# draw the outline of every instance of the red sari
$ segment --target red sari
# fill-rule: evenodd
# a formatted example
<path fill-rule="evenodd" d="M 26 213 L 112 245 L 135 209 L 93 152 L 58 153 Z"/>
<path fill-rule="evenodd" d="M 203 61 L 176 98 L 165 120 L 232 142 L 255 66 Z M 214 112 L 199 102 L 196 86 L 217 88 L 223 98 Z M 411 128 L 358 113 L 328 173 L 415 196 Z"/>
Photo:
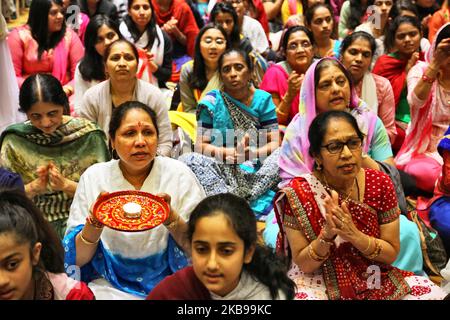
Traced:
<path fill-rule="evenodd" d="M 365 257 L 351 244 L 338 237 L 330 250 L 331 254 L 321 267 L 323 277 L 329 299 L 373 299 L 398 300 L 407 295 L 411 290 L 404 278 L 413 274 L 388 265 L 370 260 Z M 304 176 L 293 179 L 287 187 L 281 190 L 275 198 L 283 197 L 280 206 L 276 206 L 275 210 L 280 230 L 277 241 L 277 250 L 290 255 L 290 250 L 284 230 L 285 226 L 301 231 L 310 242 L 317 238 L 325 222 L 324 216 L 319 208 L 318 202 L 323 202 L 326 192 L 323 186 L 314 176 L 309 174 Z M 390 223 L 398 218 L 400 212 L 397 202 L 394 187 L 388 175 L 375 170 L 365 168 L 365 190 L 363 202 L 348 200 L 348 207 L 352 215 L 353 222 L 358 229 L 369 236 L 380 238 L 380 225 Z M 371 266 L 379 267 L 381 272 L 379 289 L 368 289 Z"/>

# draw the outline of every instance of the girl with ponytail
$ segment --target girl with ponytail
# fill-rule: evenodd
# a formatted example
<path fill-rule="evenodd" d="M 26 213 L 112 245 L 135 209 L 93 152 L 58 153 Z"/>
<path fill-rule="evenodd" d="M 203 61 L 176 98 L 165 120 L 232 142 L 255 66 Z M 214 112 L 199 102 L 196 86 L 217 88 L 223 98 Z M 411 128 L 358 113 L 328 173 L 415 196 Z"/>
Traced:
<path fill-rule="evenodd" d="M 229 193 L 224 193 L 208 197 L 199 203 L 192 213 L 188 225 L 188 237 L 191 244 L 192 266 L 183 269 L 168 277 L 155 287 L 148 297 L 149 300 L 182 299 L 245 300 L 293 299 L 296 285 L 287 277 L 287 264 L 269 248 L 257 243 L 257 237 L 256 218 L 249 205 L 244 199 Z"/>

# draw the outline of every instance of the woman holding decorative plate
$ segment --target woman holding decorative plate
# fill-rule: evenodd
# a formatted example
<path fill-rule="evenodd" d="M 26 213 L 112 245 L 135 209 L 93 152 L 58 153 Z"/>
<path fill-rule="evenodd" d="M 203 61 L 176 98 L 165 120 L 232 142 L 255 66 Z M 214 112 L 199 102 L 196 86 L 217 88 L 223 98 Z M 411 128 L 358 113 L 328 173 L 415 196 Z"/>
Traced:
<path fill-rule="evenodd" d="M 156 155 L 159 129 L 157 125 L 155 113 L 146 105 L 132 100 L 123 104 L 114 110 L 109 127 L 110 140 L 117 159 L 91 167 L 82 175 L 71 207 L 66 236 L 63 242 L 66 254 L 65 259 L 67 272 L 72 273 L 80 267 L 81 278 L 89 284 L 97 299 L 144 299 L 155 285 L 167 276 L 186 266 L 187 261 L 183 251 L 185 244 L 184 235 L 189 214 L 200 200 L 205 197 L 205 193 L 192 172 L 183 164 L 176 160 Z"/>

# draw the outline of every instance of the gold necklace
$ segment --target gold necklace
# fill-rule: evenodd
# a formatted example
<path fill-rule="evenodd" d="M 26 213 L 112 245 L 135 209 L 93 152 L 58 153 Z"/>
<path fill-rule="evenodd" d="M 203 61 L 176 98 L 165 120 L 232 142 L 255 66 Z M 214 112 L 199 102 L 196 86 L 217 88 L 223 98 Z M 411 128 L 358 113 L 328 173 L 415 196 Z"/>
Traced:
<path fill-rule="evenodd" d="M 334 188 L 331 188 L 327 181 L 327 180 L 324 174 L 322 174 L 324 180 L 324 184 L 325 188 L 326 189 L 330 192 L 333 190 L 337 192 L 340 196 L 341 195 L 343 194 Z M 345 198 L 341 201 L 343 202 L 347 202 L 351 195 L 353 191 L 353 189 L 357 181 L 357 180 L 356 176 L 355 178 L 349 192 L 345 196 Z"/>

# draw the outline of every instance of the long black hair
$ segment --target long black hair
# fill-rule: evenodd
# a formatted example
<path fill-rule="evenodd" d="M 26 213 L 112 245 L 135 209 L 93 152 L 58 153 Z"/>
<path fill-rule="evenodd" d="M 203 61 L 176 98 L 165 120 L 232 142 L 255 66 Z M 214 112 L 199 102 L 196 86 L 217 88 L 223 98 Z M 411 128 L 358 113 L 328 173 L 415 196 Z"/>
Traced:
<path fill-rule="evenodd" d="M 98 37 L 98 30 L 104 25 L 113 30 L 118 35 L 119 39 L 123 38 L 116 23 L 109 18 L 108 16 L 99 14 L 92 17 L 86 29 L 84 43 L 85 49 L 85 53 L 79 65 L 79 70 L 84 80 L 87 81 L 95 80 L 102 81 L 106 79 L 103 58 L 97 51 L 95 47 Z"/>
<path fill-rule="evenodd" d="M 53 3 L 58 5 L 62 7 L 62 0 L 34 0 L 31 2 L 27 24 L 31 30 L 32 37 L 37 41 L 38 45 L 38 59 L 40 59 L 44 51 L 55 47 L 63 38 L 65 34 L 66 30 L 66 25 L 64 22 L 60 31 L 52 33 L 53 34 L 49 35 L 48 30 L 48 17 L 50 9 Z"/>
<path fill-rule="evenodd" d="M 395 41 L 396 33 L 401 24 L 405 23 L 409 24 L 418 29 L 420 34 L 422 33 L 421 24 L 419 20 L 415 17 L 407 16 L 397 16 L 389 25 L 385 32 L 385 37 L 384 41 L 385 51 L 387 53 L 391 52 L 395 47 Z"/>
<path fill-rule="evenodd" d="M 153 8 L 152 0 L 147 0 L 150 6 L 151 10 L 151 17 L 149 23 L 148 23 L 144 32 L 146 32 L 149 40 L 144 49 L 151 49 L 156 38 L 158 46 L 161 42 L 161 39 L 159 39 L 156 29 L 156 25 L 155 12 Z M 134 22 L 128 13 L 123 19 L 134 41 L 135 42 L 139 40 L 143 33 L 140 33 Z M 129 0 L 127 6 L 129 12 L 133 4 L 134 0 Z"/>
<path fill-rule="evenodd" d="M 240 30 L 237 13 L 231 4 L 224 2 L 217 2 L 214 6 L 210 14 L 210 22 L 217 24 L 216 18 L 219 13 L 227 13 L 231 15 L 233 20 L 234 25 L 230 35 L 229 34 L 229 39 L 231 42 L 231 46 L 237 48 L 239 47 L 241 41 L 240 38 Z"/>
<path fill-rule="evenodd" d="M 368 7 L 374 4 L 374 0 L 367 0 L 367 4 L 363 5 L 360 0 L 350 0 L 350 13 L 346 27 L 350 30 L 353 30 L 363 22 L 362 19 L 364 16 Z"/>
<path fill-rule="evenodd" d="M 219 25 L 208 23 L 200 30 L 197 36 L 194 49 L 194 53 L 193 72 L 190 79 L 189 83 L 193 88 L 197 88 L 203 90 L 207 86 L 208 82 L 206 75 L 206 67 L 203 56 L 201 54 L 201 39 L 204 34 L 207 31 L 211 29 L 216 29 L 220 31 L 224 37 L 226 44 L 226 49 L 230 48 L 230 42 L 228 37 L 224 29 Z"/>
<path fill-rule="evenodd" d="M 255 246 L 254 254 L 250 263 L 244 264 L 243 269 L 260 282 L 268 287 L 273 299 L 278 299 L 279 289 L 286 295 L 287 299 L 293 299 L 295 292 L 295 283 L 287 276 L 288 266 L 284 258 L 278 256 L 269 248 L 258 243 L 257 240 L 257 232 L 256 219 L 254 214 L 246 200 L 230 193 L 224 193 L 207 197 L 198 204 L 191 214 L 188 224 L 188 238 L 191 243 L 195 231 L 197 222 L 200 218 L 223 214 L 232 226 L 235 232 L 244 243 L 244 249 L 246 253 L 253 246 Z"/>
<path fill-rule="evenodd" d="M 34 248 L 35 244 L 39 241 L 42 245 L 39 263 L 36 267 L 40 272 L 64 273 L 64 251 L 60 240 L 53 228 L 40 211 L 26 195 L 23 191 L 10 189 L 0 189 L 0 235 L 8 233 L 13 234 L 16 240 L 20 244 L 30 243 L 30 249 Z"/>
<path fill-rule="evenodd" d="M 48 74 L 35 74 L 28 77 L 22 84 L 19 94 L 19 99 L 20 111 L 24 113 L 28 112 L 35 103 L 41 102 L 50 103 L 62 107 L 67 116 L 70 112 L 69 102 L 67 97 L 59 80 L 52 75 Z"/>

